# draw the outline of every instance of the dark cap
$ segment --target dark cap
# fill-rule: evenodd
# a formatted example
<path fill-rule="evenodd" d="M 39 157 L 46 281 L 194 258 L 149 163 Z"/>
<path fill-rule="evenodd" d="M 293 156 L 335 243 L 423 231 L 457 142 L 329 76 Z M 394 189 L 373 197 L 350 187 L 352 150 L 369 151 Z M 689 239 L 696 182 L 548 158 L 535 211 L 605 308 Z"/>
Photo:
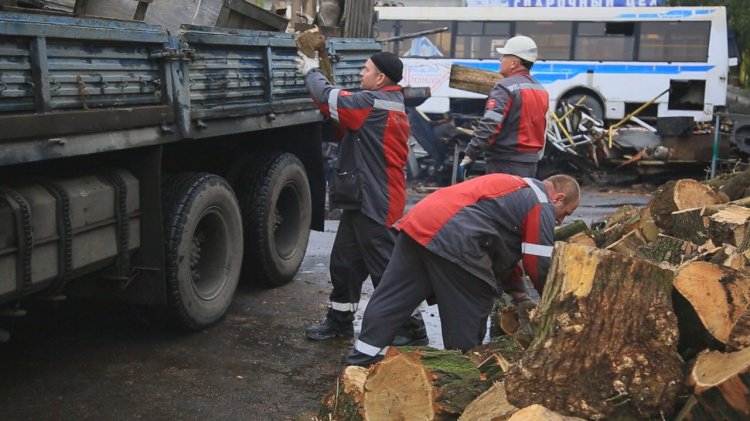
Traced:
<path fill-rule="evenodd" d="M 397 83 L 402 80 L 403 65 L 399 58 L 391 52 L 379 52 L 372 55 L 370 58 L 375 66 L 391 80 L 395 83 Z"/>

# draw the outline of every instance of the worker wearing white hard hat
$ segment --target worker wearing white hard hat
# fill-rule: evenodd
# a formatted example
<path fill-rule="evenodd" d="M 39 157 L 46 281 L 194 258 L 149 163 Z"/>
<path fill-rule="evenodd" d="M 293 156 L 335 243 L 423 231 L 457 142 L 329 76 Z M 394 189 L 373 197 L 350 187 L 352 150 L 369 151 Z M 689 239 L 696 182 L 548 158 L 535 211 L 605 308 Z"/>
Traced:
<path fill-rule="evenodd" d="M 466 149 L 459 171 L 462 175 L 472 162 L 484 154 L 486 162 L 487 173 L 504 173 L 526 177 L 535 177 L 537 163 L 545 142 L 546 116 L 549 105 L 549 95 L 541 84 L 530 75 L 530 70 L 538 58 L 538 49 L 536 43 L 529 37 L 520 35 L 508 39 L 503 48 L 497 48 L 497 52 L 501 54 L 499 71 L 503 78 L 495 85 L 487 99 L 486 110 L 475 130 L 472 138 Z"/>

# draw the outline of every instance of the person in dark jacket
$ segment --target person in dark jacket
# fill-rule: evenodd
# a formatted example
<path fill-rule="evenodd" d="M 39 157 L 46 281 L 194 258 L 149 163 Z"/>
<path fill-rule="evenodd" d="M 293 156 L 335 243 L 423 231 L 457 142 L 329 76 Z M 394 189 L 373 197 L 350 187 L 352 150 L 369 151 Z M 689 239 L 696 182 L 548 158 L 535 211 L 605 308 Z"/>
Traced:
<path fill-rule="evenodd" d="M 445 348 L 466 351 L 481 344 L 486 332 L 486 325 L 497 291 L 501 288 L 519 302 L 529 302 L 525 285 L 522 281 L 519 260 L 536 289 L 542 292 L 549 268 L 553 246 L 554 226 L 575 210 L 579 203 L 580 189 L 574 178 L 559 174 L 542 181 L 505 174 L 488 174 L 436 191 L 419 202 L 395 227 L 400 231 L 391 261 L 365 310 L 361 332 L 345 361 L 347 365 L 368 366 L 380 360 L 401 324 L 422 300 L 432 298 L 438 305 Z"/>
<path fill-rule="evenodd" d="M 529 73 L 538 56 L 537 47 L 531 38 L 524 36 L 516 36 L 508 40 L 503 48 L 496 49 L 502 55 L 500 59 L 500 72 L 503 77 L 494 87 L 488 97 L 484 115 L 475 129 L 460 166 L 462 172 L 484 153 L 487 166 L 487 173 L 503 173 L 517 175 L 524 177 L 535 177 L 539 156 L 545 144 L 545 137 L 549 96 L 543 86 Z"/>
<path fill-rule="evenodd" d="M 353 320 L 360 298 L 362 285 L 369 275 L 376 288 L 393 252 L 396 234 L 391 226 L 403 216 L 406 198 L 404 169 L 408 153 L 409 126 L 405 109 L 402 88 L 396 84 L 402 79 L 403 64 L 393 53 L 381 52 L 372 55 L 361 72 L 361 92 L 349 92 L 332 85 L 319 70 L 318 58 L 309 58 L 299 51 L 298 72 L 303 75 L 309 92 L 321 111 L 339 124 L 339 132 L 342 136 L 338 159 L 329 188 L 330 209 L 339 208 L 343 211 L 331 254 L 330 271 L 333 290 L 330 295 L 331 306 L 323 323 L 307 328 L 307 337 L 316 340 L 353 336 Z M 428 342 L 425 328 L 419 311 L 415 309 L 413 319 L 407 323 L 395 345 L 424 344 Z"/>

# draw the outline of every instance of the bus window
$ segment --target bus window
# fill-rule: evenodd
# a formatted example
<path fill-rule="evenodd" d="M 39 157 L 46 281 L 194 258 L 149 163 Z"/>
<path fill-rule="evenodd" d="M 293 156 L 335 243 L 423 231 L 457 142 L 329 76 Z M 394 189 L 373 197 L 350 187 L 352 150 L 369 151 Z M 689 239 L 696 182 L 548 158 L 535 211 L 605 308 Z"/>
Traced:
<path fill-rule="evenodd" d="M 640 43 L 638 61 L 679 62 L 698 62 L 703 63 L 707 62 L 710 30 L 710 22 L 642 22 L 641 27 Z"/>
<path fill-rule="evenodd" d="M 475 58 L 480 59 L 495 58 L 500 57 L 495 48 L 502 47 L 509 37 L 510 39 L 511 25 L 507 22 L 458 22 L 455 39 L 455 58 Z"/>
<path fill-rule="evenodd" d="M 387 38 L 396 36 L 396 21 L 390 20 L 384 20 L 375 23 L 374 27 L 376 30 L 376 37 L 381 40 Z M 383 44 L 383 51 L 390 52 L 396 54 L 395 48 L 396 42 L 388 42 Z"/>
<path fill-rule="evenodd" d="M 451 32 L 448 31 L 440 33 L 404 40 L 399 42 L 398 51 L 399 56 L 404 57 L 449 57 L 451 44 Z M 448 21 L 401 21 L 401 31 L 399 35 L 404 35 L 444 27 L 452 28 L 452 22 Z"/>
<path fill-rule="evenodd" d="M 580 22 L 578 25 L 578 31 L 575 41 L 574 56 L 574 60 L 591 61 L 630 61 L 634 60 L 634 24 L 631 22 L 617 23 L 611 22 Z"/>
<path fill-rule="evenodd" d="M 572 28 L 573 22 L 544 22 L 520 21 L 516 23 L 516 35 L 524 35 L 533 39 L 537 45 L 539 50 L 539 60 L 569 60 L 571 55 L 570 51 Z"/>

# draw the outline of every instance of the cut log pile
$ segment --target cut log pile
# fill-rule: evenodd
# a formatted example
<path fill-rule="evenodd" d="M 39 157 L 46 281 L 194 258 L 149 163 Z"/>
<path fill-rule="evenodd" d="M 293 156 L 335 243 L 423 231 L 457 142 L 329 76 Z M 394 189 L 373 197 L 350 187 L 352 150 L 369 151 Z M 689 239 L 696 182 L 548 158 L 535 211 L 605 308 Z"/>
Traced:
<path fill-rule="evenodd" d="M 383 361 L 367 369 L 348 367 L 323 401 L 320 419 L 335 420 L 421 419 L 428 420 L 601 420 L 750 420 L 750 189 L 750 170 L 704 182 L 686 179 L 667 182 L 654 193 L 652 201 L 641 210 L 629 205 L 621 208 L 608 219 L 602 230 L 591 230 L 582 220 L 558 229 L 551 266 L 540 305 L 531 315 L 537 334 L 532 338 L 517 334 L 518 325 L 515 309 L 500 299 L 492 322 L 506 333 L 464 355 L 455 352 L 408 348 L 391 349 Z"/>

